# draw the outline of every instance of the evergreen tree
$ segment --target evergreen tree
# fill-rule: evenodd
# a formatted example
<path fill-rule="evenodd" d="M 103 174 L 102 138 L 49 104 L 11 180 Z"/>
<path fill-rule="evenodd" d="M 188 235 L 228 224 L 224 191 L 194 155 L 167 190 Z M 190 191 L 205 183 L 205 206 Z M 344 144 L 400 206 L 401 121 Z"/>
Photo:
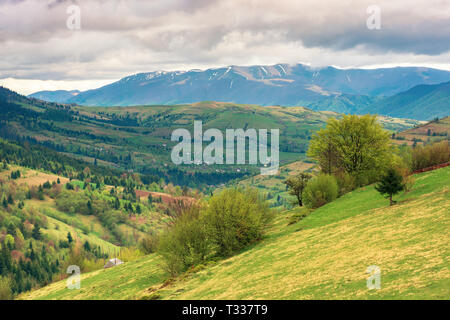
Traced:
<path fill-rule="evenodd" d="M 148 197 L 148 201 L 149 205 L 152 205 L 153 201 L 153 198 L 151 194 L 149 194 Z"/>
<path fill-rule="evenodd" d="M 375 189 L 383 195 L 389 198 L 391 207 L 394 203 L 393 198 L 392 200 L 393 195 L 397 194 L 404 189 L 403 178 L 395 169 L 389 169 L 386 175 L 382 179 L 379 184 L 375 186 Z"/>
<path fill-rule="evenodd" d="M 86 240 L 83 246 L 85 250 L 86 251 L 90 252 L 91 251 L 91 247 L 89 242 L 87 241 Z"/>
<path fill-rule="evenodd" d="M 91 201 L 89 200 L 88 199 L 87 206 L 87 207 L 89 214 L 92 214 L 93 210 Z"/>
<path fill-rule="evenodd" d="M 2 204 L 4 208 L 7 208 L 8 206 L 8 202 L 6 198 L 4 197 L 2 201 Z"/>
<path fill-rule="evenodd" d="M 51 187 L 51 185 L 49 181 L 46 181 L 43 185 L 43 189 L 50 189 Z"/>
<path fill-rule="evenodd" d="M 35 224 L 35 225 L 32 231 L 32 237 L 37 240 L 40 240 L 42 238 L 42 234 L 40 230 L 40 228 L 38 224 Z"/>
<path fill-rule="evenodd" d="M 120 210 L 120 199 L 119 201 L 118 197 L 115 197 L 114 205 L 114 209 L 118 210 L 119 208 Z"/>
<path fill-rule="evenodd" d="M 69 245 L 70 244 L 73 242 L 73 239 L 70 232 L 68 232 L 67 237 Z"/>

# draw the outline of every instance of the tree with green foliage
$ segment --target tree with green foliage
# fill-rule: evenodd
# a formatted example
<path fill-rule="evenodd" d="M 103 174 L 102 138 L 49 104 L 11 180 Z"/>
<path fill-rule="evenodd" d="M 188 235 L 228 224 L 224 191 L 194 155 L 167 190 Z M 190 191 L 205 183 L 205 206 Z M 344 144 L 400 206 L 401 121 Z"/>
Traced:
<path fill-rule="evenodd" d="M 149 194 L 148 197 L 148 204 L 151 205 L 152 205 L 153 201 L 153 198 L 151 194 Z"/>
<path fill-rule="evenodd" d="M 326 128 L 320 130 L 312 137 L 308 151 L 308 156 L 317 161 L 324 173 L 331 174 L 344 171 L 356 177 L 363 175 L 369 171 L 376 172 L 386 167 L 389 162 L 391 155 L 390 134 L 382 128 L 381 124 L 377 122 L 376 116 L 366 115 L 362 116 L 352 115 L 344 115 L 342 119 L 338 120 L 333 118 L 328 121 Z M 366 181 L 367 184 L 372 181 Z"/>
<path fill-rule="evenodd" d="M 5 237 L 4 241 L 4 245 L 5 245 L 10 249 L 8 250 L 13 250 L 15 246 L 15 242 L 14 238 L 11 234 L 7 234 Z"/>
<path fill-rule="evenodd" d="M 284 182 L 287 186 L 289 189 L 289 194 L 296 196 L 297 200 L 297 204 L 300 206 L 303 206 L 302 197 L 302 193 L 308 182 L 312 177 L 311 174 L 306 173 L 302 172 L 293 177 L 291 177 L 284 181 Z"/>
<path fill-rule="evenodd" d="M 42 234 L 40 230 L 40 228 L 38 224 L 35 224 L 35 225 L 32 231 L 32 237 L 37 240 L 43 239 L 42 238 Z"/>
<path fill-rule="evenodd" d="M 2 204 L 4 208 L 7 208 L 8 206 L 8 202 L 6 198 L 4 197 L 3 196 Z"/>
<path fill-rule="evenodd" d="M 88 199 L 87 204 L 88 213 L 91 214 L 93 213 L 93 209 L 92 204 L 90 200 L 89 201 Z"/>
<path fill-rule="evenodd" d="M 46 181 L 43 185 L 43 189 L 50 189 L 51 187 L 51 185 L 49 181 Z"/>
<path fill-rule="evenodd" d="M 12 198 L 11 194 L 9 195 L 8 196 L 7 200 L 8 204 L 13 204 L 14 203 L 14 199 Z"/>
<path fill-rule="evenodd" d="M 114 209 L 118 210 L 119 208 L 120 210 L 120 201 L 118 197 L 115 197 L 114 204 Z"/>
<path fill-rule="evenodd" d="M 73 240 L 72 236 L 70 232 L 69 231 L 67 235 L 68 242 L 70 245 L 73 241 Z"/>
<path fill-rule="evenodd" d="M 374 188 L 383 195 L 389 198 L 390 202 L 390 206 L 394 205 L 393 196 L 404 190 L 405 187 L 403 183 L 403 178 L 396 170 L 391 168 L 387 172 L 383 177 L 381 181 Z"/>
<path fill-rule="evenodd" d="M 85 241 L 83 247 L 85 251 L 90 252 L 91 250 L 91 246 L 89 242 L 87 241 Z"/>
<path fill-rule="evenodd" d="M 19 170 L 15 171 L 12 171 L 11 174 L 11 179 L 15 180 L 16 179 L 20 178 L 21 174 Z"/>

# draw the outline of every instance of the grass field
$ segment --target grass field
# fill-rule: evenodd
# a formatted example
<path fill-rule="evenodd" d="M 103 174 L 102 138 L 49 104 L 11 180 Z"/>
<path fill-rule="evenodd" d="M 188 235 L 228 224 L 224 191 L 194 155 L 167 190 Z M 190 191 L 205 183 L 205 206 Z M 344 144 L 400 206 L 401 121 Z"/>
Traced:
<path fill-rule="evenodd" d="M 53 174 L 22 167 L 18 166 L 10 166 L 9 170 L 0 171 L 0 180 L 6 181 L 10 179 L 11 173 L 13 171 L 19 170 L 21 173 L 21 177 L 15 180 L 18 185 L 23 184 L 30 186 L 38 186 L 43 184 L 48 181 L 50 183 L 57 182 L 58 179 L 60 179 L 60 183 L 63 184 L 69 182 L 69 179 L 64 177 Z"/>
<path fill-rule="evenodd" d="M 64 281 L 52 284 L 39 290 L 21 295 L 20 299 L 131 299 L 150 298 L 173 299 L 425 299 L 446 299 L 450 298 L 449 241 L 448 231 L 450 226 L 450 167 L 416 175 L 416 184 L 410 192 L 394 197 L 399 202 L 392 207 L 371 186 L 356 190 L 318 209 L 302 220 L 294 224 L 288 223 L 293 215 L 299 214 L 297 209 L 278 213 L 272 227 L 263 241 L 232 257 L 210 265 L 200 267 L 172 281 L 167 281 L 167 276 L 160 267 L 161 261 L 157 255 L 150 255 L 108 270 L 102 270 L 83 275 L 80 290 L 67 290 Z M 366 268 L 376 264 L 381 270 L 381 290 L 369 290 L 366 286 Z"/>

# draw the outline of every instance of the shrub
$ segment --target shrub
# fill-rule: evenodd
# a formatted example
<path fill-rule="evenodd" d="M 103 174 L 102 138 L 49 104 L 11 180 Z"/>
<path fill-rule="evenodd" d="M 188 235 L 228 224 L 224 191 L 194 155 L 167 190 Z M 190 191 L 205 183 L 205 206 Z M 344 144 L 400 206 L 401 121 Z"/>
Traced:
<path fill-rule="evenodd" d="M 216 243 L 218 247 L 218 255 L 223 256 L 227 256 L 231 254 L 235 251 L 240 250 L 252 243 L 261 239 L 263 235 L 265 228 L 272 215 L 269 206 L 259 195 L 255 189 L 242 190 L 238 189 L 226 189 L 219 194 L 211 198 L 205 217 L 206 223 L 210 226 Z"/>
<path fill-rule="evenodd" d="M 413 187 L 415 182 L 415 178 L 414 177 L 411 173 L 410 169 L 404 166 L 396 166 L 395 169 L 402 177 L 402 182 L 404 187 L 404 191 L 409 192 Z"/>
<path fill-rule="evenodd" d="M 122 247 L 118 255 L 118 258 L 124 262 L 128 262 L 136 260 L 144 255 L 139 249 L 135 248 Z"/>
<path fill-rule="evenodd" d="M 296 212 L 290 217 L 289 216 L 288 225 L 291 225 L 296 223 L 304 219 L 305 218 L 311 213 L 310 209 L 306 208 L 302 208 L 301 210 Z"/>
<path fill-rule="evenodd" d="M 353 191 L 356 187 L 356 179 L 351 175 L 346 172 L 341 172 L 335 175 L 335 176 L 338 187 L 339 192 L 339 196 L 341 196 L 349 192 Z"/>
<path fill-rule="evenodd" d="M 450 161 L 450 146 L 448 141 L 442 141 L 431 145 L 423 146 L 416 146 L 412 151 L 412 170 L 414 171 L 440 164 L 445 163 Z"/>
<path fill-rule="evenodd" d="M 159 239 L 158 235 L 154 234 L 150 234 L 141 240 L 140 244 L 142 251 L 146 254 L 150 254 L 156 252 L 159 244 Z"/>
<path fill-rule="evenodd" d="M 323 174 L 321 174 L 309 181 L 304 191 L 304 195 L 303 196 L 306 206 L 310 208 L 317 208 L 336 199 L 338 195 L 338 185 L 334 176 Z"/>
<path fill-rule="evenodd" d="M 268 204 L 259 195 L 256 190 L 226 189 L 217 195 L 212 196 L 207 206 L 196 205 L 186 210 L 174 220 L 170 227 L 161 235 L 158 250 L 164 259 L 166 269 L 172 276 L 185 271 L 191 267 L 216 258 L 230 255 L 261 239 L 272 215 Z"/>
<path fill-rule="evenodd" d="M 209 236 L 210 232 L 207 231 L 208 226 L 205 225 L 201 216 L 201 212 L 198 207 L 190 209 L 174 221 L 170 229 L 163 233 L 160 239 L 160 244 L 158 250 L 164 259 L 165 263 L 165 269 L 173 276 L 186 270 L 190 267 L 212 258 L 216 252 L 214 242 Z"/>
<path fill-rule="evenodd" d="M 13 297 L 11 287 L 11 282 L 9 278 L 0 276 L 0 300 L 11 300 Z"/>

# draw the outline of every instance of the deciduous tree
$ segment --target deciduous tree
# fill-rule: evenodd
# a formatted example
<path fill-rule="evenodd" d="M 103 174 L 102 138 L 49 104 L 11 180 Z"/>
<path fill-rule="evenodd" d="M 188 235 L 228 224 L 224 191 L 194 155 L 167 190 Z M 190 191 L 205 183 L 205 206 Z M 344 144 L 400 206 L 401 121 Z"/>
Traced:
<path fill-rule="evenodd" d="M 298 205 L 303 206 L 302 198 L 302 194 L 305 187 L 306 187 L 307 183 L 311 178 L 312 177 L 310 174 L 301 172 L 297 175 L 293 177 L 288 178 L 284 183 L 288 186 L 290 194 L 296 196 Z"/>

